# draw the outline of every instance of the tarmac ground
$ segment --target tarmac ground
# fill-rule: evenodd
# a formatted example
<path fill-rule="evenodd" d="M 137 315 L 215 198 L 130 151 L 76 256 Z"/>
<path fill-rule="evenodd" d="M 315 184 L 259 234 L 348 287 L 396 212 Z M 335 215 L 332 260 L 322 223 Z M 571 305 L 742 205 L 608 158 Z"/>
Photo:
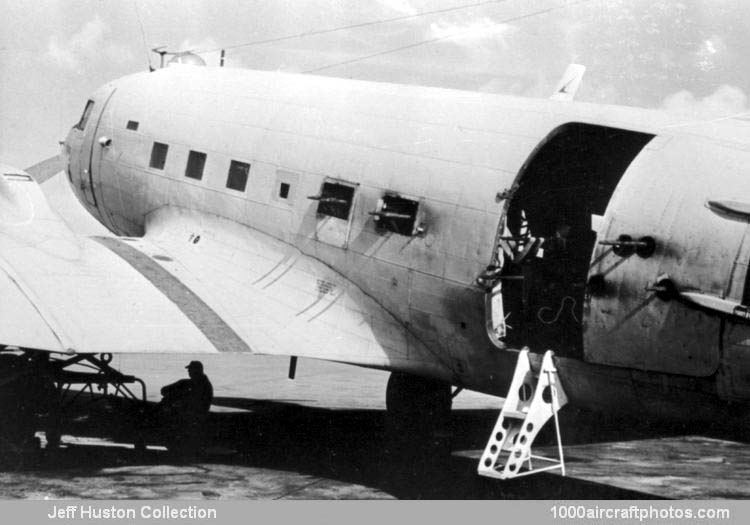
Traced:
<path fill-rule="evenodd" d="M 159 438 L 149 434 L 145 451 L 133 447 L 135 421 L 126 409 L 111 403 L 94 403 L 89 411 L 77 407 L 64 429 L 61 448 L 7 458 L 0 467 L 0 498 L 173 499 L 551 499 L 748 498 L 750 489 L 744 482 L 750 473 L 750 444 L 722 429 L 694 429 L 587 414 L 567 409 L 562 413 L 562 432 L 568 476 L 546 473 L 505 481 L 484 478 L 475 473 L 478 460 L 503 400 L 465 391 L 455 398 L 449 435 L 440 443 L 411 435 L 408 448 L 395 452 L 386 438 L 384 396 L 388 373 L 314 360 L 299 360 L 296 380 L 287 379 L 288 360 L 276 357 L 223 354 L 200 357 L 214 385 L 215 399 L 207 426 L 207 452 L 192 458 L 176 457 L 165 449 Z M 185 356 L 116 356 L 113 365 L 146 381 L 150 408 L 159 400 L 159 387 L 185 376 L 184 364 L 195 357 Z M 547 428 L 538 454 L 555 455 L 551 431 Z"/>

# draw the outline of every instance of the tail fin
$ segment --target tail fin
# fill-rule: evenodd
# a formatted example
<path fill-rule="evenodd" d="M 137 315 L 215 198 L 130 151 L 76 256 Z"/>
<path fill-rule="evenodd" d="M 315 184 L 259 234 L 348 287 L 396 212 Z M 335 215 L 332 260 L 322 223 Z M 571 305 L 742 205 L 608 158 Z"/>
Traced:
<path fill-rule="evenodd" d="M 570 64 L 567 68 L 551 97 L 552 100 L 567 101 L 572 101 L 580 86 L 584 74 L 586 70 L 585 66 L 578 64 Z"/>

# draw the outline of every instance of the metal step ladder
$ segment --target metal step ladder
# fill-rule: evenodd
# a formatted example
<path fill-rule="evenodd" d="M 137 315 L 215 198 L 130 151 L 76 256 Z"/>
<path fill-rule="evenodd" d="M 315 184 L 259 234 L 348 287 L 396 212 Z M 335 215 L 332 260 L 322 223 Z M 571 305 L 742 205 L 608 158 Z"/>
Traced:
<path fill-rule="evenodd" d="M 564 477 L 565 473 L 564 458 L 557 412 L 567 403 L 567 397 L 561 385 L 553 361 L 553 352 L 548 350 L 544 355 L 538 377 L 532 370 L 529 358 L 529 350 L 525 347 L 519 355 L 511 386 L 496 424 L 479 463 L 478 471 L 480 475 L 501 479 L 508 479 L 556 469 L 560 469 Z M 540 429 L 550 418 L 554 418 L 559 458 L 552 458 L 534 455 L 531 447 Z M 532 460 L 543 463 L 534 469 Z"/>

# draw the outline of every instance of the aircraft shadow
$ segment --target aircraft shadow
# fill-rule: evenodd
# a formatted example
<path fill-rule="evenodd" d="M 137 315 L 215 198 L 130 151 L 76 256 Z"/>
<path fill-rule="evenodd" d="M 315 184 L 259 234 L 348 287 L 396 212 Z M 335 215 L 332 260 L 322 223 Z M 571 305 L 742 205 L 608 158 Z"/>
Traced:
<path fill-rule="evenodd" d="M 398 451 L 389 449 L 384 412 L 379 410 L 337 410 L 307 407 L 288 402 L 221 397 L 214 399 L 214 407 L 241 409 L 237 411 L 213 410 L 207 423 L 207 453 L 194 459 L 178 458 L 163 450 L 136 451 L 131 448 L 74 444 L 55 452 L 45 453 L 34 460 L 18 463 L 14 468 L 58 476 L 61 471 L 72 470 L 76 476 L 96 475 L 102 469 L 115 466 L 196 463 L 261 468 L 298 473 L 376 489 L 399 499 L 653 499 L 653 495 L 554 474 L 542 474 L 506 481 L 484 478 L 476 474 L 477 459 L 454 451 L 481 451 L 499 413 L 494 410 L 453 410 L 449 445 L 411 434 Z M 683 431 L 683 427 L 667 429 L 646 425 L 641 429 L 637 426 L 603 425 L 600 415 L 593 422 L 587 414 L 570 413 L 563 416 L 562 427 L 567 444 L 632 439 Z M 135 440 L 133 418 L 109 406 L 94 404 L 87 417 L 73 417 L 63 430 L 69 435 L 105 438 L 124 443 Z M 160 436 L 152 427 L 145 437 L 148 444 L 159 444 Z M 540 437 L 549 442 L 551 431 Z M 455 453 L 445 454 L 447 445 Z M 148 410 L 155 410 L 155 404 L 149 403 Z"/>

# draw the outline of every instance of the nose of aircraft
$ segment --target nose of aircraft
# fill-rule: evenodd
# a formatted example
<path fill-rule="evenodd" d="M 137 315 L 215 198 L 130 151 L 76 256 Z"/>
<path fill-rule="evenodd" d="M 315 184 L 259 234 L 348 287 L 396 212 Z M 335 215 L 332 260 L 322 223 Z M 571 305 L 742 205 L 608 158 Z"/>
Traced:
<path fill-rule="evenodd" d="M 81 162 L 76 162 L 76 158 L 81 159 L 84 157 L 82 150 L 84 135 L 84 131 L 73 125 L 68 133 L 62 145 L 62 154 L 64 161 L 64 166 L 66 174 L 74 192 L 83 203 L 84 194 L 82 194 L 81 179 L 83 175 L 80 171 L 83 167 L 85 163 Z"/>

